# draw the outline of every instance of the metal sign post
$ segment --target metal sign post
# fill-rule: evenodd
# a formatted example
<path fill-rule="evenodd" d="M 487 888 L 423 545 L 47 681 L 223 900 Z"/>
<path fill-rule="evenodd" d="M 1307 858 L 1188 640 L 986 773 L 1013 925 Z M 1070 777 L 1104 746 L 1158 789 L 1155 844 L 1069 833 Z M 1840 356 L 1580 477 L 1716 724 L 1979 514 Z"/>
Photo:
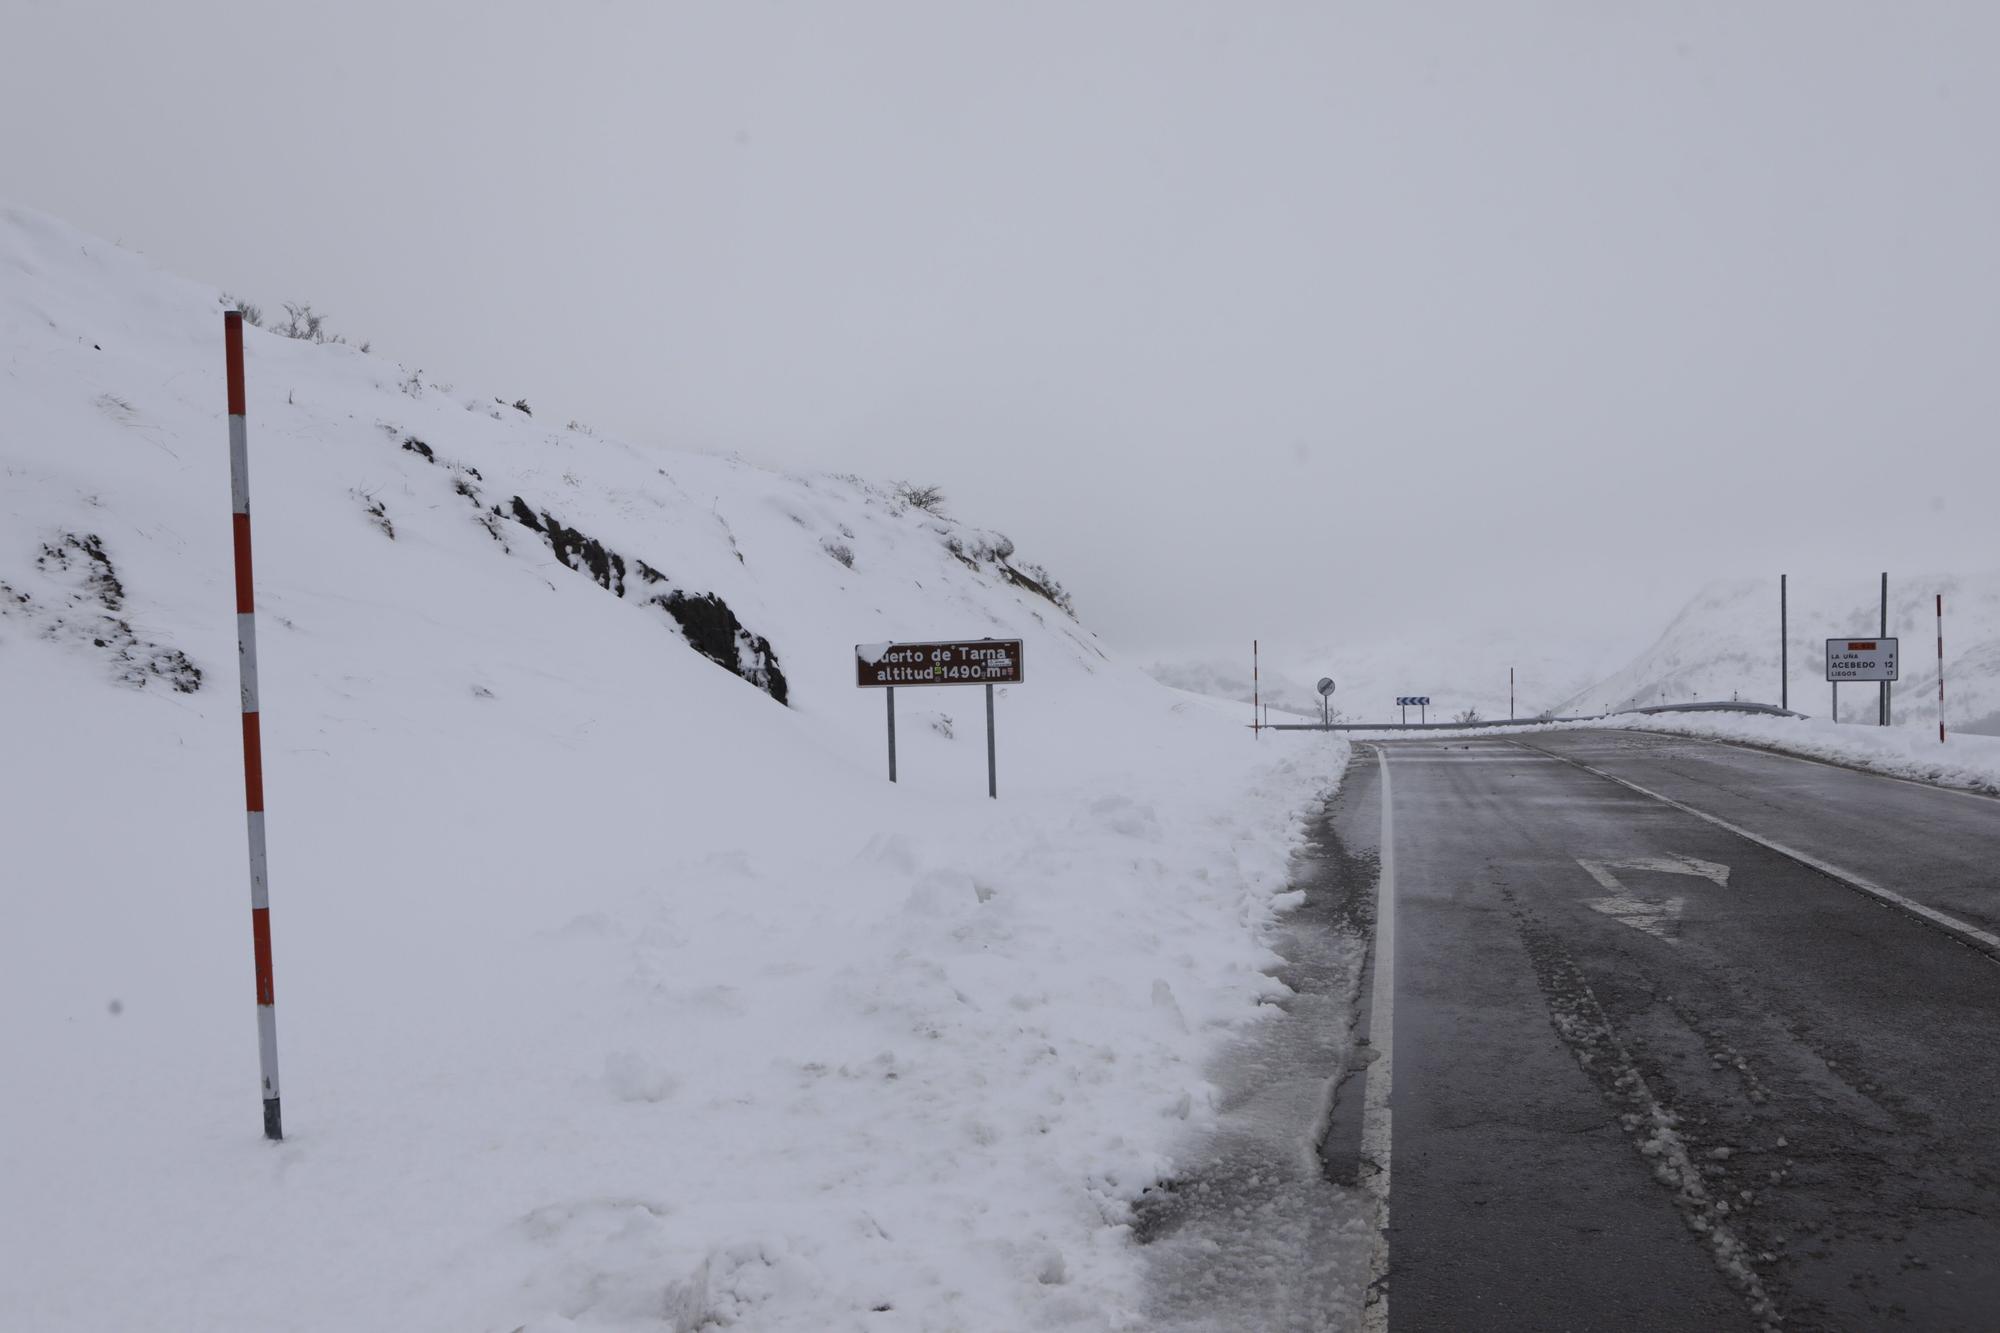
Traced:
<path fill-rule="evenodd" d="M 885 694 L 887 717 L 888 766 L 889 779 L 892 783 L 897 782 L 896 723 L 893 687 L 886 687 Z"/>
<path fill-rule="evenodd" d="M 1834 719 L 1838 723 L 1838 686 L 1841 681 L 1878 681 L 1886 691 L 1888 683 L 1899 679 L 1898 639 L 1884 637 L 1875 639 L 1847 638 L 1826 640 L 1826 679 L 1832 684 Z M 1887 724 L 1886 695 L 1878 718 L 1883 725 Z"/>
<path fill-rule="evenodd" d="M 994 686 L 988 683 L 985 690 L 988 755 L 989 797 L 997 800 L 997 773 L 995 725 Z"/>
<path fill-rule="evenodd" d="M 1253 638 L 1253 734 L 1260 734 L 1261 719 L 1262 713 L 1260 699 L 1260 673 L 1259 642 Z"/>
<path fill-rule="evenodd" d="M 1781 574 L 1780 585 L 1781 695 L 1780 708 L 1788 708 L 1788 617 L 1787 576 Z"/>
<path fill-rule="evenodd" d="M 1879 688 L 1880 692 L 1878 725 L 1885 726 L 1890 725 L 1891 715 L 1891 677 L 1882 680 Z M 1888 574 L 1884 571 L 1881 576 L 1880 617 L 1880 636 L 1886 639 L 1888 626 Z"/>
<path fill-rule="evenodd" d="M 896 782 L 894 687 L 899 686 L 985 685 L 986 690 L 989 796 L 997 800 L 997 762 L 993 687 L 998 684 L 1014 684 L 1023 681 L 1023 641 L 984 639 L 980 640 L 855 645 L 857 687 L 886 690 L 890 780 Z"/>
<path fill-rule="evenodd" d="M 1427 707 L 1431 701 L 1428 696 L 1398 696 L 1396 703 L 1402 710 L 1402 722 L 1407 726 L 1407 707 L 1416 706 L 1420 708 L 1420 725 L 1425 724 Z"/>
<path fill-rule="evenodd" d="M 1335 683 L 1331 678 L 1323 677 L 1316 683 L 1316 689 L 1322 699 L 1322 726 L 1330 726 L 1330 695 L 1335 692 Z"/>
<path fill-rule="evenodd" d="M 1944 657 L 1942 631 L 1942 596 L 1940 592 L 1936 597 L 1937 639 L 1938 707 L 1939 714 L 1938 727 L 1940 743 L 1946 743 L 1946 727 L 1944 713 L 1945 692 L 1944 687 Z"/>

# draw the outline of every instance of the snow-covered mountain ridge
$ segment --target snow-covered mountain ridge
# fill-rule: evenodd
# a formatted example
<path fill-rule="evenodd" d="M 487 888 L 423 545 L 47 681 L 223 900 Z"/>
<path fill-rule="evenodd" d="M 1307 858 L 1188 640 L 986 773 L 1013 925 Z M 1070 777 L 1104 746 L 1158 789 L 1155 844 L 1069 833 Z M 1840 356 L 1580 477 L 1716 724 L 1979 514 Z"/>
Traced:
<path fill-rule="evenodd" d="M 1865 577 L 1793 577 L 1789 586 L 1787 691 L 1781 691 L 1779 584 L 1776 578 L 1717 581 L 1695 593 L 1652 643 L 1616 667 L 1609 636 L 1595 638 L 1571 625 L 1517 626 L 1510 631 L 1450 625 L 1446 634 L 1361 636 L 1303 648 L 1297 635 L 1263 641 L 1261 698 L 1275 712 L 1318 717 L 1317 675 L 1337 680 L 1333 706 L 1344 721 L 1397 721 L 1396 694 L 1427 694 L 1433 699 L 1430 721 L 1449 720 L 1469 709 L 1485 720 L 1508 716 L 1508 669 L 1515 668 L 1515 716 L 1588 716 L 1665 703 L 1738 700 L 1777 703 L 1783 692 L 1793 710 L 1817 716 L 1830 714 L 1832 695 L 1822 670 L 1827 639 L 1877 635 L 1881 612 L 1877 586 Z M 1954 574 L 1891 573 L 1888 632 L 1901 640 L 1901 674 L 1891 702 L 1893 723 L 1934 732 L 1938 721 L 1935 598 L 1944 597 L 1945 720 L 1950 731 L 2000 736 L 2000 570 Z M 1248 644 L 1233 658 L 1186 655 L 1154 663 L 1149 672 L 1166 684 L 1241 704 L 1246 720 L 1253 686 Z M 1841 691 L 1841 721 L 1872 724 L 1877 719 L 1875 687 L 1856 683 Z"/>
<path fill-rule="evenodd" d="M 278 1022 L 288 1140 L 273 1149 L 258 1137 L 219 294 L 34 213 L 0 212 L 0 790 L 10 865 L 0 969 L 0 1058 L 15 1073 L 0 1135 L 0 1324 L 17 1328 L 983 1329 L 1144 1327 L 1128 1207 L 1215 1114 L 1203 1064 L 1272 991 L 1266 942 L 1303 810 L 1339 773 L 1338 743 L 1259 746 L 1231 710 L 1160 687 L 1104 650 L 1006 538 L 913 508 L 893 488 L 554 429 L 491 393 L 453 392 L 360 350 L 248 333 L 248 409 Z M 852 645 L 884 639 L 1023 637 L 1028 678 L 997 698 L 1000 801 L 987 800 L 981 692 L 898 689 L 900 784 L 884 780 L 883 694 L 854 688 Z"/>
<path fill-rule="evenodd" d="M 1717 581 L 1694 595 L 1653 644 L 1622 669 L 1563 701 L 1560 712 L 1585 715 L 1665 702 L 1740 698 L 1775 703 L 1781 698 L 1780 610 L 1778 580 Z M 1938 722 L 1936 597 L 1944 597 L 1945 720 L 1951 730 L 2000 736 L 2000 570 L 1960 574 L 1891 574 L 1888 607 L 1889 634 L 1900 639 L 1900 678 L 1892 699 L 1892 722 L 1934 731 Z M 1871 580 L 1794 577 L 1789 583 L 1785 692 L 1793 710 L 1823 717 L 1831 712 L 1832 690 L 1824 678 L 1825 644 L 1829 638 L 1877 635 L 1881 624 L 1879 589 Z M 1842 688 L 1841 721 L 1873 724 L 1877 717 L 1877 687 L 1858 683 Z"/>

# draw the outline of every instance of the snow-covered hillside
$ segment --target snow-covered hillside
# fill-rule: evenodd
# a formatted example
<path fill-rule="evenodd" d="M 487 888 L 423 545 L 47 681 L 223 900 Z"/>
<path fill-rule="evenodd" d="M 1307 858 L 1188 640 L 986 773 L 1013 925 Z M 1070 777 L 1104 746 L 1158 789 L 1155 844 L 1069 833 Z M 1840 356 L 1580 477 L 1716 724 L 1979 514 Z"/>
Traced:
<path fill-rule="evenodd" d="M 1657 641 L 1624 668 L 1562 702 L 1562 713 L 1588 714 L 1665 702 L 1742 699 L 1776 703 L 1780 695 L 1779 597 L 1777 579 L 1721 581 L 1704 589 L 1681 610 Z M 1961 575 L 1900 574 L 1891 570 L 1888 633 L 1901 638 L 1901 681 L 1895 689 L 1892 716 L 1897 724 L 1934 730 L 1937 725 L 1935 596 L 1942 593 L 1945 603 L 1946 722 L 1953 731 L 2000 735 L 2000 571 Z M 1837 582 L 1794 576 L 1789 589 L 1789 703 L 1794 710 L 1822 717 L 1830 712 L 1832 691 L 1824 679 L 1824 640 L 1845 635 L 1875 635 L 1880 627 L 1879 584 L 1864 577 Z M 1878 714 L 1876 687 L 1855 683 L 1840 692 L 1842 721 L 1874 723 Z"/>
<path fill-rule="evenodd" d="M 1515 668 L 1515 716 L 1594 715 L 1662 703 L 1740 699 L 1776 703 L 1779 698 L 1780 655 L 1777 580 L 1728 580 L 1707 586 L 1681 609 L 1658 638 L 1634 656 L 1619 636 L 1564 624 L 1485 628 L 1454 623 L 1444 633 L 1367 636 L 1316 644 L 1299 637 L 1278 636 L 1262 642 L 1261 696 L 1273 711 L 1317 718 L 1319 707 L 1313 684 L 1323 674 L 1337 680 L 1334 708 L 1347 721 L 1396 720 L 1395 696 L 1420 693 L 1432 697 L 1431 720 L 1449 720 L 1470 709 L 1486 720 L 1507 716 L 1507 671 Z M 1902 679 L 1894 690 L 1894 723 L 1933 732 L 1937 724 L 1935 597 L 1945 597 L 1946 722 L 1956 732 L 2000 735 L 2000 571 L 1959 575 L 1902 575 L 1891 572 L 1890 632 L 1902 640 Z M 1879 587 L 1865 576 L 1832 582 L 1794 576 L 1790 584 L 1789 702 L 1796 711 L 1825 716 L 1832 701 L 1822 668 L 1827 637 L 1876 634 L 1880 624 Z M 1246 721 L 1252 686 L 1249 644 L 1236 654 L 1182 654 L 1151 663 L 1150 675 L 1177 688 L 1239 703 Z M 1854 684 L 1841 692 L 1842 721 L 1873 724 L 1877 716 L 1874 687 Z"/>
<path fill-rule="evenodd" d="M 1142 1327 L 1127 1205 L 1213 1117 L 1203 1062 L 1259 1013 L 1270 923 L 1304 808 L 1337 777 L 1346 749 L 1324 738 L 1251 739 L 1239 710 L 1163 688 L 1107 654 L 1004 538 L 911 508 L 891 489 L 836 475 L 781 475 L 728 458 L 628 447 L 511 407 L 532 385 L 456 392 L 359 350 L 249 333 L 247 358 L 278 1022 L 288 1140 L 260 1140 L 243 828 L 219 295 L 45 218 L 0 212 L 0 798 L 8 868 L 1 939 L 0 1326 L 12 1328 L 997 1330 Z M 983 635 L 1024 637 L 1027 680 L 998 698 L 1000 801 L 986 800 L 983 700 L 978 690 L 898 690 L 902 782 L 884 781 L 883 696 L 853 687 L 855 642 Z"/>

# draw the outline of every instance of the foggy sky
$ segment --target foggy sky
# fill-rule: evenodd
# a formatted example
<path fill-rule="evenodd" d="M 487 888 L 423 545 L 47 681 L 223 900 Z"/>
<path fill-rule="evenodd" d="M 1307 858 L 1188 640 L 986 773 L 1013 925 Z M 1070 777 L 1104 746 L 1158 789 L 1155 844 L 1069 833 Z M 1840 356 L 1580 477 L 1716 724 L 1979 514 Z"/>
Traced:
<path fill-rule="evenodd" d="M 2000 7 L 1985 3 L 1009 3 L 343 4 L 0 2 L 0 199 L 50 212 L 267 307 L 304 298 L 384 356 L 635 440 L 736 451 L 754 460 L 942 484 L 958 517 L 1004 530 L 1071 585 L 1086 621 L 1140 652 L 1268 636 L 1384 635 L 1405 622 L 1655 628 L 1707 576 L 1791 572 L 1795 579 L 2000 566 L 1992 518 L 2000 465 Z"/>

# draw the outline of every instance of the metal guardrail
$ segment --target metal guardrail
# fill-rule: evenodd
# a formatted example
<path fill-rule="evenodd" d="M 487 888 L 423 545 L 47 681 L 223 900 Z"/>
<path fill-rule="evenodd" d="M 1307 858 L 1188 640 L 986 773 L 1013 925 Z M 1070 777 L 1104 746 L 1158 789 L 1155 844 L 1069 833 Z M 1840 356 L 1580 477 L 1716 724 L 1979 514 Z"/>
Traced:
<path fill-rule="evenodd" d="M 1740 712 L 1779 716 L 1802 717 L 1806 715 L 1775 705 L 1746 701 L 1716 701 L 1658 705 L 1623 710 L 1617 715 L 1632 714 L 1651 714 L 1688 711 L 1709 711 Z"/>
<path fill-rule="evenodd" d="M 1344 723 L 1322 724 L 1275 723 L 1267 724 L 1264 729 L 1278 730 L 1327 731 L 1414 731 L 1459 730 L 1535 726 L 1556 722 L 1599 721 L 1600 717 L 1576 717 L 1485 720 L 1474 722 L 1404 723 Z"/>
<path fill-rule="evenodd" d="M 1735 712 L 1800 718 L 1805 715 L 1771 704 L 1746 701 L 1719 701 L 1656 705 L 1594 715 L 1560 717 L 1483 720 L 1475 722 L 1403 723 L 1267 723 L 1264 729 L 1307 731 L 1449 731 L 1536 726 L 1549 724 L 1598 721 L 1618 716 L 1680 712 Z"/>

